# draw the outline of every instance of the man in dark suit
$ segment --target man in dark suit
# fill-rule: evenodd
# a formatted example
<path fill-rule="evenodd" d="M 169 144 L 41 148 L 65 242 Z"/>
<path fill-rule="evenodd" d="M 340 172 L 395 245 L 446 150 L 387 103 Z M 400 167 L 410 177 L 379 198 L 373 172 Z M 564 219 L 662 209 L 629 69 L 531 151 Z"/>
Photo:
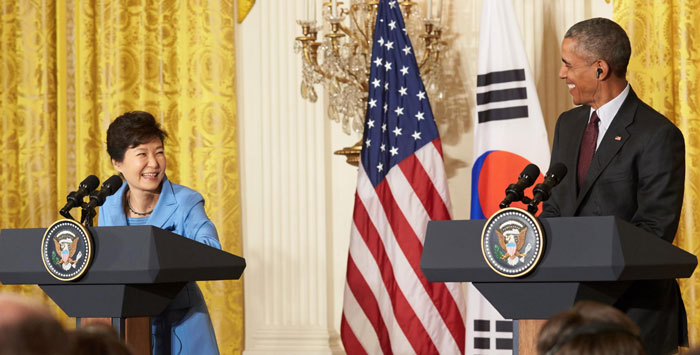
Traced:
<path fill-rule="evenodd" d="M 685 152 L 683 135 L 673 123 L 640 100 L 625 79 L 631 51 L 628 37 L 621 27 L 608 19 L 596 18 L 577 23 L 568 30 L 562 43 L 562 66 L 558 76 L 566 81 L 575 104 L 580 106 L 561 114 L 556 124 L 551 163 L 564 163 L 570 172 L 553 191 L 551 198 L 544 203 L 541 217 L 572 216 L 615 215 L 670 242 L 674 239 L 680 216 L 684 188 Z M 687 320 L 678 285 L 675 280 L 635 281 L 614 306 L 624 311 L 640 326 L 647 353 L 652 354 L 667 354 L 676 351 L 679 345 L 687 345 Z"/>

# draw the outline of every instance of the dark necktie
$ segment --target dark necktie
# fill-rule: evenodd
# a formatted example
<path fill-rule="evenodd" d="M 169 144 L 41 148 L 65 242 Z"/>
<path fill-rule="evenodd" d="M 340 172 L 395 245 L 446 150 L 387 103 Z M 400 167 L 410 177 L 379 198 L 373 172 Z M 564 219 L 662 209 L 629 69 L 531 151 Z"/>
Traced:
<path fill-rule="evenodd" d="M 596 112 L 594 111 L 586 128 L 584 133 L 580 148 L 577 170 L 577 178 L 578 186 L 581 186 L 592 161 L 596 148 L 599 130 L 598 123 L 600 120 Z"/>

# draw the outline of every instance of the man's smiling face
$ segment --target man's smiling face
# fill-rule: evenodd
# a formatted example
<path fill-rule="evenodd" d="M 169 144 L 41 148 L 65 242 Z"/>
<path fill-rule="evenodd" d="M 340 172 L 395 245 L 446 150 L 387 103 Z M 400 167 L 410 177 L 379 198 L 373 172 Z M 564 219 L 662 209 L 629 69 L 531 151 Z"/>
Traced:
<path fill-rule="evenodd" d="M 598 83 L 596 76 L 596 66 L 594 66 L 596 60 L 585 55 L 579 45 L 575 38 L 570 37 L 563 40 L 561 52 L 562 60 L 562 65 L 559 73 L 559 77 L 565 80 L 575 105 L 588 105 L 592 106 L 594 103 L 594 97 Z"/>

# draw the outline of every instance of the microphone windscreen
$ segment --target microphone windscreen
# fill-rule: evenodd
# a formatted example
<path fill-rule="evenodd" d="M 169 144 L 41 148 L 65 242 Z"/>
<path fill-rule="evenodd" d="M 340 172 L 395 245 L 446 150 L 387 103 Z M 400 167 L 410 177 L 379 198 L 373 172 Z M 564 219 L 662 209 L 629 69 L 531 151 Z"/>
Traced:
<path fill-rule="evenodd" d="M 553 175 L 559 180 L 560 180 L 567 174 L 567 170 L 566 166 L 562 163 L 557 163 L 553 164 L 550 168 L 547 174 L 548 176 Z"/>
<path fill-rule="evenodd" d="M 108 191 L 108 196 L 113 194 L 120 188 L 122 184 L 122 180 L 120 176 L 118 175 L 113 175 L 104 182 L 102 186 L 102 189 Z"/>
<path fill-rule="evenodd" d="M 86 189 L 88 194 L 89 193 L 95 190 L 99 185 L 99 180 L 95 175 L 91 175 L 86 178 L 80 183 L 80 187 Z"/>
<path fill-rule="evenodd" d="M 540 169 L 534 164 L 528 164 L 524 169 L 521 174 L 521 178 L 526 178 L 528 186 L 532 185 L 540 175 Z"/>

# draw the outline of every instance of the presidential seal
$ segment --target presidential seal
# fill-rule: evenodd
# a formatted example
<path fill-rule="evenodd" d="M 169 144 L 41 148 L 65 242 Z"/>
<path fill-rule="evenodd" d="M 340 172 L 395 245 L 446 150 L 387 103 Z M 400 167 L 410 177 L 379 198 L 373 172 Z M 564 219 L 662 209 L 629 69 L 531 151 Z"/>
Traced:
<path fill-rule="evenodd" d="M 86 272 L 90 265 L 94 251 L 93 246 L 92 239 L 88 231 L 84 226 L 77 222 L 72 220 L 64 219 L 53 223 L 46 231 L 42 240 L 42 259 L 45 267 L 50 274 L 57 279 L 63 281 L 69 281 L 74 280 L 80 277 Z"/>
<path fill-rule="evenodd" d="M 543 229 L 535 216 L 528 212 L 519 208 L 509 207 L 499 211 L 489 218 L 483 229 L 481 242 L 482 252 L 487 264 L 498 274 L 508 277 L 517 277 L 525 275 L 534 269 L 539 261 L 544 249 L 544 240 Z"/>

